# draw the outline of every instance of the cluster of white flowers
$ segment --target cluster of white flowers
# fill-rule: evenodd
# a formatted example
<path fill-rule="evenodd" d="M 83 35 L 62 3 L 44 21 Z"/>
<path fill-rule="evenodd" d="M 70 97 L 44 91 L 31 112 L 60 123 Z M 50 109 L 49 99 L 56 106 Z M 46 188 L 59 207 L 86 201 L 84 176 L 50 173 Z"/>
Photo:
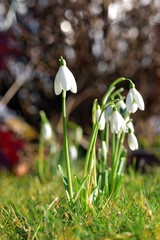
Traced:
<path fill-rule="evenodd" d="M 122 116 L 115 106 L 111 105 L 110 105 L 103 111 L 102 111 L 99 105 L 97 108 L 96 115 L 96 119 L 98 123 L 99 130 L 104 130 L 105 128 L 106 122 L 109 121 L 110 123 L 110 128 L 112 133 L 114 133 L 118 134 L 121 130 L 125 132 L 128 132 L 128 144 L 131 150 L 135 150 L 138 149 L 138 142 L 136 137 L 134 133 L 134 128 L 132 123 L 130 120 L 127 124 L 127 120 L 122 117 Z M 61 94 L 62 90 L 67 91 L 71 90 L 70 91 L 74 93 L 78 92 L 77 91 L 77 85 L 74 77 L 72 73 L 68 68 L 64 59 L 61 57 L 60 61 L 60 65 L 61 65 L 56 75 L 54 85 L 55 94 L 57 95 Z M 136 113 L 137 109 L 144 110 L 145 107 L 143 99 L 140 93 L 136 90 L 135 86 L 131 81 L 130 85 L 130 89 L 127 95 L 126 99 L 126 103 L 122 100 L 119 101 L 119 107 L 123 110 L 127 109 L 127 112 L 132 113 Z"/>
<path fill-rule="evenodd" d="M 134 128 L 132 122 L 128 119 L 124 119 L 120 113 L 115 106 L 109 105 L 103 113 L 100 108 L 99 106 L 96 113 L 96 118 L 98 123 L 99 129 L 100 130 L 104 130 L 106 122 L 109 121 L 110 123 L 110 128 L 112 133 L 114 133 L 118 134 L 121 130 L 125 132 L 128 132 L 128 144 L 131 150 L 135 150 L 138 149 L 138 142 L 136 137 L 134 133 Z M 140 93 L 135 89 L 135 86 L 132 82 L 130 85 L 130 89 L 127 95 L 126 99 L 126 103 L 121 99 L 118 103 L 117 105 L 123 110 L 127 109 L 127 112 L 131 113 L 135 113 L 139 107 L 140 110 L 144 110 L 145 107 L 143 99 Z M 129 121 L 128 123 L 126 122 Z"/>

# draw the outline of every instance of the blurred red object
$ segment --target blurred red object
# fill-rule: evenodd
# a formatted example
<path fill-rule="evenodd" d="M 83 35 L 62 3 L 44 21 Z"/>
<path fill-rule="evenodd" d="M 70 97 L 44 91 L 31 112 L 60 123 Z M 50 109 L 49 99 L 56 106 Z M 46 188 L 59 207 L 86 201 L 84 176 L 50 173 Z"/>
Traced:
<path fill-rule="evenodd" d="M 15 113 L 8 108 L 2 103 L 0 103 L 0 168 L 3 168 L 8 169 L 12 171 L 17 175 L 23 175 L 29 171 L 30 163 L 30 159 L 34 160 L 33 159 L 33 151 L 31 146 L 33 145 L 30 143 L 38 139 L 38 133 L 32 126 L 25 122 L 22 118 L 18 117 Z"/>
<path fill-rule="evenodd" d="M 20 49 L 18 49 L 18 47 L 14 39 L 14 37 L 11 31 L 7 32 L 0 32 L 0 68 L 1 70 L 6 69 L 7 65 L 6 67 L 6 58 L 11 57 L 16 57 L 20 55 Z"/>
<path fill-rule="evenodd" d="M 25 141 L 24 140 L 17 137 L 15 133 L 11 130 L 3 123 L 1 124 L 0 125 L 0 167 L 3 167 L 8 169 L 11 170 L 20 162 L 20 154 L 24 149 L 25 145 Z"/>

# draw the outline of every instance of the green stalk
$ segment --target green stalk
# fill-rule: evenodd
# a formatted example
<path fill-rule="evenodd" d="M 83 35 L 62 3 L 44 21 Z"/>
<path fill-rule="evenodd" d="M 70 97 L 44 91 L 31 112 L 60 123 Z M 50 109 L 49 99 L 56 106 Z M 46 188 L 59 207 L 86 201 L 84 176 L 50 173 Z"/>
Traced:
<path fill-rule="evenodd" d="M 96 171 L 96 151 L 95 147 L 97 138 L 98 130 L 98 128 L 94 139 L 94 140 L 91 153 L 89 165 L 88 172 L 89 182 L 88 180 L 89 184 L 91 179 L 92 173 L 93 171 L 94 177 L 94 181 L 95 185 L 94 188 L 96 185 L 97 180 Z"/>
<path fill-rule="evenodd" d="M 70 201 L 73 197 L 73 191 L 72 184 L 71 171 L 69 155 L 69 150 L 67 134 L 66 119 L 66 92 L 64 89 L 62 92 L 62 107 L 63 123 L 63 129 L 64 145 L 64 151 L 65 155 L 66 167 L 68 183 L 68 186 Z"/>
<path fill-rule="evenodd" d="M 114 169 L 116 164 L 117 156 L 119 148 L 120 140 L 120 134 L 119 132 L 117 136 L 116 134 L 116 138 L 115 145 L 114 154 L 112 158 L 112 168 Z"/>
<path fill-rule="evenodd" d="M 116 152 L 114 158 L 114 162 L 112 168 L 111 186 L 111 192 L 114 192 L 116 188 L 115 183 L 116 183 L 117 171 L 120 161 L 120 157 L 121 153 L 124 140 L 125 136 L 125 132 L 122 132 L 120 139 L 117 140 Z"/>
<path fill-rule="evenodd" d="M 115 148 L 116 142 L 115 137 L 115 133 L 112 133 L 112 147 L 111 151 L 112 155 L 111 154 L 112 159 L 112 163 L 114 161 L 115 153 Z"/>
<path fill-rule="evenodd" d="M 39 144 L 38 159 L 38 174 L 41 181 L 43 182 L 45 177 L 44 174 L 44 142 L 43 127 L 43 121 L 41 124 L 40 137 Z"/>
<path fill-rule="evenodd" d="M 105 135 L 105 140 L 106 144 L 107 154 L 104 164 L 104 171 L 107 167 L 108 156 L 109 148 L 109 120 L 106 124 L 105 132 L 106 130 Z"/>
<path fill-rule="evenodd" d="M 122 132 L 121 136 L 119 140 L 119 142 L 118 146 L 119 144 L 118 148 L 117 153 L 115 157 L 115 167 L 114 165 L 115 175 L 116 175 L 118 168 L 120 160 L 120 156 L 121 154 L 122 148 L 124 141 L 125 136 L 125 132 Z"/>
<path fill-rule="evenodd" d="M 93 129 L 91 137 L 88 148 L 85 161 L 84 172 L 84 178 L 87 177 L 87 171 L 89 162 L 90 156 L 94 142 L 98 132 L 98 123 L 96 123 L 93 128 Z"/>
<path fill-rule="evenodd" d="M 113 91 L 114 91 L 116 87 L 114 86 L 121 82 L 127 79 L 123 78 L 125 77 L 121 77 L 119 78 L 114 81 L 113 82 L 110 86 L 108 90 L 104 96 L 102 100 L 102 105 L 105 105 L 108 99 L 108 98 Z"/>
<path fill-rule="evenodd" d="M 92 188 L 93 190 L 97 185 L 97 180 L 96 163 L 96 159 L 95 146 L 97 138 L 98 130 L 98 128 L 96 134 L 96 135 L 94 139 L 93 144 L 90 155 L 90 156 L 89 160 L 90 158 L 88 169 L 87 179 L 88 178 L 86 182 L 86 205 L 88 205 L 91 192 L 92 192 Z"/>
<path fill-rule="evenodd" d="M 102 104 L 101 113 L 97 122 L 94 124 L 93 125 L 91 137 L 90 139 L 88 148 L 85 161 L 84 172 L 84 178 L 87 177 L 87 171 L 89 162 L 90 156 L 92 149 L 95 139 L 96 137 L 97 139 L 98 129 L 98 123 L 100 120 L 101 116 L 103 112 L 108 106 L 112 104 L 116 101 L 118 100 L 113 100 L 106 104 L 106 102 L 103 106 Z"/>

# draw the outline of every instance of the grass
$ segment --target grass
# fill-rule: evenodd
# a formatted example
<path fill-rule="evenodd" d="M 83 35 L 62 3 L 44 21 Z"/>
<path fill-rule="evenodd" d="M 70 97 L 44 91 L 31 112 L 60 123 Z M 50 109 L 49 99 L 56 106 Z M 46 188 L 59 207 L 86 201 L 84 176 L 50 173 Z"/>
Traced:
<path fill-rule="evenodd" d="M 141 175 L 132 171 L 125 175 L 123 186 L 120 193 L 117 198 L 107 203 L 104 209 L 99 209 L 97 214 L 91 211 L 84 212 L 78 204 L 71 210 L 63 197 L 63 186 L 60 177 L 55 175 L 51 180 L 41 184 L 37 176 L 26 176 L 19 178 L 7 173 L 1 173 L 0 180 L 0 239 L 5 240 L 11 239 L 44 240 L 57 240 L 74 240 L 85 239 L 89 240 L 130 239 L 134 240 L 139 239 L 148 239 L 156 240 L 160 239 L 160 204 L 160 180 L 159 169 L 155 169 L 149 174 Z"/>

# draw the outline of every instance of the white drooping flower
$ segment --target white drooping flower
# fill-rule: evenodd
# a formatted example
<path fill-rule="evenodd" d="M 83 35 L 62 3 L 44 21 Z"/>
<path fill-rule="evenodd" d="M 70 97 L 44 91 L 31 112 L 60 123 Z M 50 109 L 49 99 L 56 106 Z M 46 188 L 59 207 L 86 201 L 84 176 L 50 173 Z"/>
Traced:
<path fill-rule="evenodd" d="M 102 141 L 102 154 L 104 159 L 106 159 L 107 155 L 107 151 L 106 142 L 104 141 Z"/>
<path fill-rule="evenodd" d="M 96 121 L 98 122 L 98 126 L 99 130 L 104 130 L 105 126 L 105 121 L 106 123 L 105 118 L 105 116 L 104 111 L 103 113 L 99 107 L 96 111 Z"/>
<path fill-rule="evenodd" d="M 132 83 L 132 89 L 131 87 L 127 95 L 126 102 L 126 107 L 128 112 L 135 113 L 139 107 L 140 110 L 144 110 L 145 108 L 144 100 L 143 99 L 141 95 L 136 89 Z"/>
<path fill-rule="evenodd" d="M 123 110 L 127 109 L 126 108 L 126 105 L 124 101 L 121 99 L 118 103 L 120 108 Z"/>
<path fill-rule="evenodd" d="M 68 68 L 66 65 L 66 64 L 65 60 L 61 57 L 62 58 L 58 61 L 60 61 L 60 65 L 61 65 L 56 75 L 54 85 L 54 90 L 56 95 L 57 95 L 61 94 L 62 90 L 69 91 L 69 90 L 74 93 L 78 92 L 77 91 L 77 85 L 74 77 L 72 73 Z"/>
<path fill-rule="evenodd" d="M 134 133 L 134 127 L 132 121 L 129 121 L 127 124 L 128 131 Z"/>
<path fill-rule="evenodd" d="M 111 117 L 110 124 L 111 131 L 112 133 L 116 133 L 116 134 L 122 129 L 125 133 L 126 131 L 126 126 L 125 121 L 121 115 L 117 110 L 114 110 Z"/>
<path fill-rule="evenodd" d="M 44 139 L 46 140 L 50 140 L 52 136 L 52 129 L 49 123 L 47 121 L 45 124 L 44 122 L 43 129 Z"/>
<path fill-rule="evenodd" d="M 76 146 L 72 144 L 73 145 L 70 145 L 69 149 L 69 153 L 72 160 L 77 160 L 78 156 L 78 154 Z"/>
<path fill-rule="evenodd" d="M 130 149 L 133 150 L 137 150 L 138 148 L 138 141 L 134 133 L 132 132 L 131 131 L 128 135 L 128 144 Z"/>

